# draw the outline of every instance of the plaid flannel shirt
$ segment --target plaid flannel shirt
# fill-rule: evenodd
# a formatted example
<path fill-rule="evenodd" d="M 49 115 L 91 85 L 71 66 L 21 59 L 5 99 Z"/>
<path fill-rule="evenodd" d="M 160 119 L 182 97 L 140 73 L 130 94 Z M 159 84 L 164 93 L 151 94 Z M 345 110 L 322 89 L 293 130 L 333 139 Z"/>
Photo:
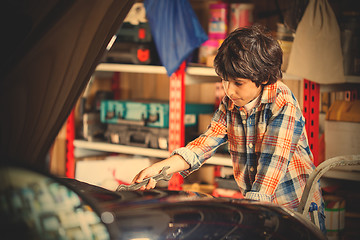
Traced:
<path fill-rule="evenodd" d="M 176 150 L 171 154 L 180 154 L 190 164 L 190 169 L 180 172 L 183 177 L 198 169 L 209 158 L 213 155 L 218 147 L 226 142 L 232 159 L 234 176 L 240 190 L 245 198 L 276 203 L 297 210 L 307 179 L 315 167 L 313 163 L 313 156 L 310 150 L 305 129 L 305 120 L 297 101 L 290 89 L 283 82 L 279 81 L 274 84 L 264 87 L 260 100 L 248 114 L 243 107 L 239 108 L 235 106 L 231 100 L 225 96 L 214 115 L 207 131 L 184 147 Z M 320 185 L 314 195 L 313 201 L 320 206 L 322 201 Z"/>

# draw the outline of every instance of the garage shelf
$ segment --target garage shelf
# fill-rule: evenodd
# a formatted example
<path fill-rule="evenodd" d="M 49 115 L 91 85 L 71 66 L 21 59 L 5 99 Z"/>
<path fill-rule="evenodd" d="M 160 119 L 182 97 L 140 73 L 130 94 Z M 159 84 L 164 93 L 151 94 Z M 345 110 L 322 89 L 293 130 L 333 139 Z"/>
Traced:
<path fill-rule="evenodd" d="M 123 145 L 109 143 L 103 142 L 91 142 L 77 139 L 73 141 L 74 147 L 76 148 L 92 150 L 107 152 L 122 153 L 124 154 L 139 155 L 150 157 L 161 158 L 168 158 L 170 153 L 166 150 L 146 148 L 138 147 Z M 217 154 L 210 159 L 205 163 L 215 165 L 232 166 L 232 163 L 229 154 Z"/>
<path fill-rule="evenodd" d="M 358 167 L 353 167 L 352 169 L 346 168 L 344 169 L 340 168 L 336 168 L 332 169 L 325 173 L 324 173 L 323 177 L 334 179 L 346 180 L 355 181 L 359 181 L 360 183 L 360 168 Z"/>
<path fill-rule="evenodd" d="M 134 73 L 157 74 L 167 74 L 165 67 L 161 66 L 153 65 L 139 65 L 131 64 L 109 63 L 100 63 L 97 67 L 95 71 L 98 72 L 121 72 Z M 215 81 L 213 80 L 219 81 L 219 78 L 215 72 L 214 68 L 200 65 L 191 65 L 186 68 L 186 72 L 187 76 L 210 77 L 216 77 L 214 78 L 208 78 L 207 81 Z M 283 73 L 283 79 L 288 80 L 302 80 L 302 78 L 300 77 L 285 73 Z M 349 81 L 353 82 L 357 80 L 356 76 L 350 76 Z M 360 83 L 360 76 L 358 80 Z M 191 84 L 191 81 L 187 82 Z"/>

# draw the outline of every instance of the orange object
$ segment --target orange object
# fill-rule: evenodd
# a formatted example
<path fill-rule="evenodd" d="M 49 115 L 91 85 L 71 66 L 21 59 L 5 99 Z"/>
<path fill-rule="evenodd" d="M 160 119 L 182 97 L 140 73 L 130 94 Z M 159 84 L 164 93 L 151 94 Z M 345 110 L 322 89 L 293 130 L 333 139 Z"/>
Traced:
<path fill-rule="evenodd" d="M 137 57 L 140 62 L 146 62 L 150 57 L 150 50 L 148 49 L 138 49 L 137 52 Z"/>
<path fill-rule="evenodd" d="M 331 106 L 329 110 L 326 115 L 326 120 L 344 121 L 351 122 L 360 122 L 360 100 L 357 100 L 353 101 L 335 101 Z"/>

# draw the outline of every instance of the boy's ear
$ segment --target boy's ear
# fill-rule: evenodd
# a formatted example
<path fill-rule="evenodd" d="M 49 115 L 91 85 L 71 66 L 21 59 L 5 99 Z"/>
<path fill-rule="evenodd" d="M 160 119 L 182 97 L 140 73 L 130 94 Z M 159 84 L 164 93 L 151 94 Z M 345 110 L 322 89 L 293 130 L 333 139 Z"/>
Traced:
<path fill-rule="evenodd" d="M 267 85 L 269 81 L 270 80 L 267 80 L 261 83 L 262 88 L 263 87 Z"/>

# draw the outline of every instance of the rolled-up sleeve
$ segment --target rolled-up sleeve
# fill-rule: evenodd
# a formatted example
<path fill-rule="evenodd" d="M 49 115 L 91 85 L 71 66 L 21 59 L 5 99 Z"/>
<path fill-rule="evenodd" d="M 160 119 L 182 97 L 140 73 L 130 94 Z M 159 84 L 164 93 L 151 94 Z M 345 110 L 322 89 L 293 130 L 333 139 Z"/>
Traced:
<path fill-rule="evenodd" d="M 255 200 L 266 202 L 272 202 L 272 196 L 267 194 L 256 192 L 247 192 L 245 196 L 246 199 L 250 199 Z"/>

